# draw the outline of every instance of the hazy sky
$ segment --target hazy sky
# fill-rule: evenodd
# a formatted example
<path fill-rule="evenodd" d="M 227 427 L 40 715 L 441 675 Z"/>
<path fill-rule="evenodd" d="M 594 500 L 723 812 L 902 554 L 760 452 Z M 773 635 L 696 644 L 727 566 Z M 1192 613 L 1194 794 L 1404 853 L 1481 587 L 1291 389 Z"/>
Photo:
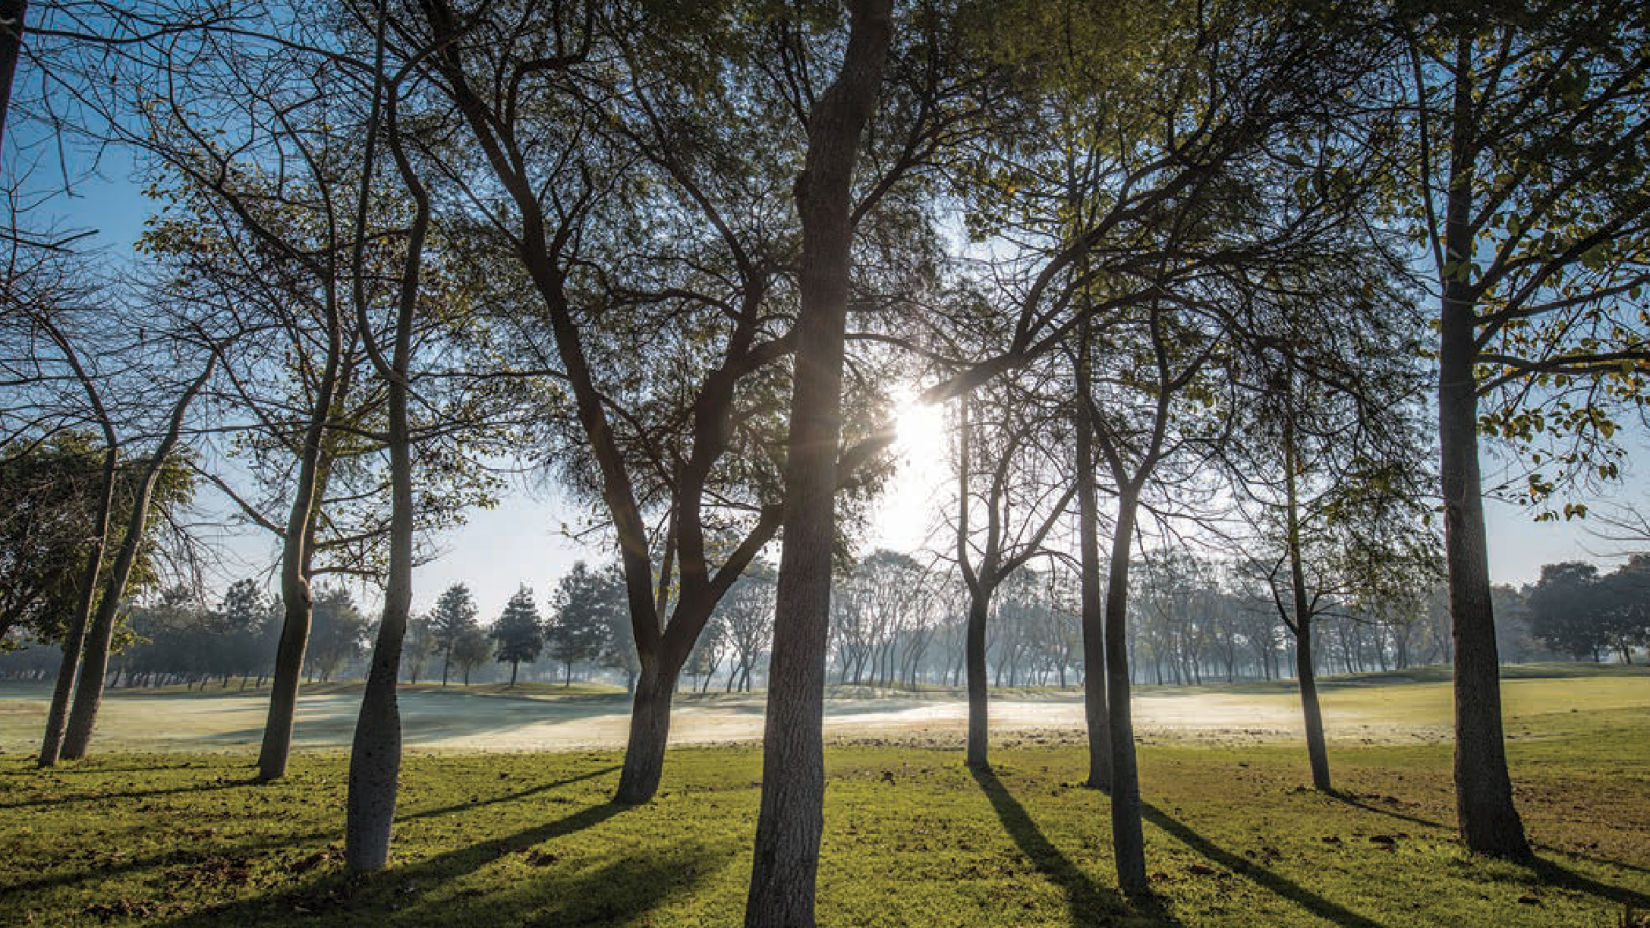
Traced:
<path fill-rule="evenodd" d="M 544 603 L 559 577 L 578 559 L 606 560 L 608 552 L 586 548 L 559 534 L 570 510 L 565 501 L 520 491 L 511 493 L 496 510 L 471 512 L 468 524 L 441 536 L 442 557 L 416 572 L 414 610 L 427 609 L 443 589 L 455 582 L 469 583 L 484 619 L 495 617 L 520 584 L 528 584 Z M 899 454 L 906 462 L 878 511 L 866 545 L 909 550 L 922 544 L 938 525 L 933 510 L 945 500 L 944 439 L 935 414 L 916 412 L 903 417 Z M 1582 522 L 1533 524 L 1527 511 L 1491 500 L 1487 503 L 1491 574 L 1495 581 L 1518 584 L 1535 580 L 1542 564 L 1568 560 L 1599 560 L 1618 546 L 1589 537 Z M 103 161 L 103 180 L 81 181 L 72 196 L 56 198 L 43 213 L 61 216 L 64 226 L 98 229 L 96 241 L 112 263 L 127 260 L 149 205 L 129 178 L 131 167 L 118 153 L 108 153 Z M 219 539 L 237 552 L 240 563 L 226 566 L 219 583 L 267 568 L 278 555 L 266 535 Z M 1650 488 L 1642 468 L 1628 460 L 1623 483 L 1612 496 L 1630 502 L 1650 503 Z M 35 175 L 36 186 L 52 184 L 50 160 Z M 8 139 L 5 170 L 11 174 L 16 153 Z M 1485 469 L 1492 483 L 1498 465 L 1486 455 Z M 27 165 L 27 152 L 17 163 Z M 1643 452 L 1636 459 L 1650 460 Z"/>

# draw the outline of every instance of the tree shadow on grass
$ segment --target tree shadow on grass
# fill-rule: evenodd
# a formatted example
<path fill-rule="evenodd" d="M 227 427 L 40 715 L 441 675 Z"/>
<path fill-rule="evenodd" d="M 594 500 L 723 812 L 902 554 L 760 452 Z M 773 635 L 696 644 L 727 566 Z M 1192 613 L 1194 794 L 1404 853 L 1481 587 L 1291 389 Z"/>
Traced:
<path fill-rule="evenodd" d="M 121 791 L 103 791 L 32 799 L 0 804 L 0 810 L 7 810 L 49 806 L 53 807 L 84 802 L 149 798 L 167 795 L 205 792 L 209 791 L 262 785 L 256 778 L 224 779 L 220 782 L 206 782 L 184 786 L 148 789 L 133 789 Z"/>
<path fill-rule="evenodd" d="M 1001 822 L 1015 843 L 1043 875 L 1060 887 L 1064 893 L 1074 928 L 1088 928 L 1114 924 L 1117 918 L 1126 914 L 1142 915 L 1161 925 L 1172 926 L 1179 924 L 1151 897 L 1135 900 L 1133 906 L 1126 906 L 1113 889 L 1098 886 L 1044 835 L 1033 819 L 991 771 L 974 769 L 970 771 L 991 804 Z"/>
<path fill-rule="evenodd" d="M 618 923 L 645 913 L 681 887 L 693 885 L 734 857 L 733 850 L 689 841 L 650 847 L 567 874 L 565 856 L 587 859 L 558 850 L 553 842 L 595 827 L 636 807 L 603 803 L 519 832 L 472 843 L 366 877 L 355 877 L 333 868 L 292 890 L 271 893 L 189 913 L 166 923 L 187 928 L 268 923 L 303 916 L 305 924 L 392 925 L 482 924 L 559 926 Z M 464 887 L 466 878 L 493 865 L 530 867 L 531 878 L 508 879 L 503 889 Z M 517 864 L 504 861 L 513 855 L 523 855 Z"/>
<path fill-rule="evenodd" d="M 1143 803 L 1144 818 L 1203 856 L 1225 867 L 1233 873 L 1251 880 L 1277 895 L 1293 902 L 1315 915 L 1337 925 L 1353 928 L 1385 928 L 1382 924 L 1312 892 L 1304 887 L 1221 847 L 1149 803 Z"/>
<path fill-rule="evenodd" d="M 1332 791 L 1328 796 L 1354 808 L 1410 823 L 1435 828 L 1454 834 L 1453 826 L 1374 805 L 1351 793 Z M 1640 873 L 1650 873 L 1650 868 L 1604 856 L 1583 853 L 1548 844 L 1531 842 L 1533 847 L 1555 854 Z M 1592 881 L 1586 877 L 1539 859 L 1535 867 L 1540 876 L 1540 866 L 1551 867 L 1575 880 L 1586 881 L 1607 891 L 1594 894 L 1641 906 L 1646 904 L 1646 897 L 1631 891 Z M 1581 887 L 1560 881 L 1554 884 L 1589 891 Z M 1636 897 L 1617 899 L 1611 892 Z"/>
<path fill-rule="evenodd" d="M 255 840 L 221 844 L 197 844 L 190 846 L 177 846 L 152 854 L 105 859 L 90 858 L 83 861 L 81 869 L 47 874 L 27 881 L 6 886 L 7 893 L 14 898 L 30 893 L 79 884 L 96 884 L 129 874 L 171 865 L 186 865 L 218 858 L 257 857 L 267 853 L 292 852 L 328 838 L 337 838 L 333 832 L 313 832 L 286 834 Z"/>
<path fill-rule="evenodd" d="M 606 775 L 621 770 L 621 765 L 611 765 L 590 772 L 535 786 L 516 792 L 480 801 L 459 803 L 397 816 L 395 821 L 402 822 L 434 817 L 445 814 L 474 810 L 495 804 L 519 801 L 544 792 Z"/>

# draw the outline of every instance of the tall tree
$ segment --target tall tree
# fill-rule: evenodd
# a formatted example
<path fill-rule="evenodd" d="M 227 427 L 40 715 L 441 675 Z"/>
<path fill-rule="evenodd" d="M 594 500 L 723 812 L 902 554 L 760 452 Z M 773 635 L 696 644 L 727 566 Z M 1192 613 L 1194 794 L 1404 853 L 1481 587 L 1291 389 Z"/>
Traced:
<path fill-rule="evenodd" d="M 347 664 L 359 658 L 363 653 L 369 628 L 369 621 L 358 609 L 348 589 L 337 586 L 322 588 L 315 600 L 310 646 L 306 650 L 305 668 L 312 679 L 328 682 Z"/>
<path fill-rule="evenodd" d="M 196 377 L 179 388 L 159 440 L 153 447 L 136 482 L 116 554 L 87 633 L 81 669 L 63 737 L 61 757 L 76 760 L 87 753 L 101 703 L 117 613 L 122 604 L 144 538 L 157 486 L 171 461 L 190 408 L 216 369 L 218 354 L 214 345 Z"/>
<path fill-rule="evenodd" d="M 844 338 L 852 269 L 851 252 L 856 221 L 851 185 L 863 135 L 875 109 L 894 32 L 891 0 L 850 0 L 849 31 L 839 70 L 808 115 L 807 161 L 794 189 L 803 232 L 796 351 L 787 448 L 782 546 L 776 602 L 777 615 L 764 736 L 763 783 L 746 916 L 747 926 L 813 926 L 814 894 L 823 812 L 823 695 L 838 468 Z"/>
<path fill-rule="evenodd" d="M 367 118 L 362 183 L 358 199 L 356 226 L 362 229 L 372 201 L 376 140 L 381 128 L 392 157 L 399 186 L 410 203 L 398 284 L 388 303 L 390 321 L 387 347 L 379 343 L 363 278 L 365 240 L 357 235 L 353 247 L 355 317 L 376 372 L 388 384 L 386 445 L 390 461 L 391 518 L 388 567 L 382 611 L 351 748 L 345 831 L 346 866 L 354 873 L 382 870 L 387 864 L 397 797 L 402 741 L 397 691 L 402 647 L 411 609 L 416 500 L 414 495 L 411 412 L 414 330 L 421 311 L 421 278 L 432 211 L 431 194 L 414 163 L 409 142 L 402 134 L 397 109 L 407 74 L 399 71 L 393 80 L 386 74 L 384 50 L 388 16 L 381 7 L 376 11 L 370 111 Z"/>
<path fill-rule="evenodd" d="M 774 604 L 776 573 L 771 563 L 758 558 L 730 590 L 719 606 L 717 614 L 723 622 L 735 653 L 736 666 L 730 672 L 729 687 L 737 686 L 746 692 L 751 691 L 752 675 L 758 661 L 771 644 L 774 624 Z M 736 672 L 738 676 L 737 684 L 733 676 Z"/>
<path fill-rule="evenodd" d="M 1529 492 L 1539 500 L 1576 474 L 1614 474 L 1615 462 L 1603 453 L 1615 428 L 1608 411 L 1612 402 L 1643 403 L 1642 379 L 1650 364 L 1650 336 L 1634 299 L 1650 276 L 1645 260 L 1650 229 L 1650 195 L 1642 150 L 1650 125 L 1642 116 L 1650 100 L 1650 13 L 1637 3 L 1516 3 L 1469 5 L 1430 15 L 1407 30 L 1413 181 L 1406 199 L 1417 239 L 1426 250 L 1438 305 L 1438 429 L 1454 667 L 1457 820 L 1462 839 L 1473 852 L 1514 859 L 1529 858 L 1529 844 L 1513 800 L 1505 753 L 1479 454 L 1479 429 L 1528 445 L 1532 464 L 1560 469 L 1531 472 Z M 1562 447 L 1552 452 L 1545 444 L 1556 433 Z"/>
<path fill-rule="evenodd" d="M 975 769 L 988 770 L 987 627 L 992 598 L 998 587 L 1034 558 L 1049 553 L 1043 546 L 1050 532 L 1065 515 L 1079 482 L 1050 469 L 1065 449 L 1047 446 L 1063 438 L 1065 416 L 1040 412 L 1027 384 L 1004 382 L 959 399 L 957 468 L 958 472 L 957 563 L 969 593 L 966 669 L 969 709 L 966 763 Z M 983 532 L 971 518 L 977 506 L 985 510 Z M 977 475 L 984 478 L 984 487 L 977 486 Z"/>
<path fill-rule="evenodd" d="M 620 553 L 638 665 L 624 765 L 616 795 L 622 802 L 646 802 L 657 789 L 669 733 L 670 703 L 681 668 L 723 594 L 780 527 L 780 394 L 800 332 L 794 329 L 796 242 L 783 197 L 797 162 L 794 119 L 807 110 L 812 91 L 771 67 L 777 53 L 807 69 L 824 44 L 804 41 L 788 10 L 752 5 L 748 15 L 773 27 L 731 29 L 717 7 L 594 5 L 574 16 L 567 5 L 549 5 L 526 16 L 475 16 L 444 0 L 422 3 L 416 32 L 430 36 L 441 53 L 420 61 L 456 109 L 474 146 L 458 176 L 478 178 L 468 218 L 494 235 L 516 264 L 510 272 L 522 340 L 554 378 L 550 433 L 565 447 L 569 484 L 600 503 Z M 863 204 L 874 205 L 889 193 L 879 188 Z"/>

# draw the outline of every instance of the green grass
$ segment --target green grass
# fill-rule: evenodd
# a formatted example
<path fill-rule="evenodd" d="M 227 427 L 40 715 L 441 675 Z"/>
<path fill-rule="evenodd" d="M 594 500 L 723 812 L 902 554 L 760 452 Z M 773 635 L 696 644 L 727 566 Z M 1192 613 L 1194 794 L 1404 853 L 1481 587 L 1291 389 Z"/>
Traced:
<path fill-rule="evenodd" d="M 1153 899 L 1128 907 L 1115 894 L 1106 797 L 1078 786 L 1085 774 L 1082 747 L 1021 737 L 995 750 L 996 774 L 977 778 L 962 768 L 960 751 L 895 745 L 831 747 L 819 894 L 820 924 L 857 926 L 1286 925 L 1620 926 L 1629 907 L 1650 905 L 1650 677 L 1599 681 L 1566 701 L 1561 678 L 1509 701 L 1510 754 L 1520 807 L 1541 859 L 1529 868 L 1470 857 L 1454 841 L 1448 745 L 1338 743 L 1331 756 L 1341 795 L 1306 790 L 1303 752 L 1292 743 L 1215 747 L 1171 742 L 1142 745 L 1141 766 Z M 659 799 L 637 809 L 608 806 L 621 756 L 609 751 L 548 754 L 413 754 L 406 759 L 392 867 L 368 879 L 347 878 L 340 857 L 346 760 L 336 753 L 300 755 L 286 782 L 252 785 L 247 755 L 108 755 L 41 773 L 18 755 L 0 757 L 0 923 L 222 925 L 532 925 L 724 926 L 741 920 L 759 792 L 760 751 L 744 746 L 673 750 Z M 1436 685 L 1367 685 L 1351 694 L 1389 704 L 1396 715 L 1433 712 Z"/>

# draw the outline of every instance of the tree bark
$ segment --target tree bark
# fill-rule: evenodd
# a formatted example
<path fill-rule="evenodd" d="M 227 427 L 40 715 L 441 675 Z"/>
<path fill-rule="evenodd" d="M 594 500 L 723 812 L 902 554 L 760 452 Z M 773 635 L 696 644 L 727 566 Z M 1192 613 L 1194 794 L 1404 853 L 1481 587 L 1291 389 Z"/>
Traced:
<path fill-rule="evenodd" d="M 976 590 L 971 593 L 965 644 L 966 676 L 968 703 L 968 723 L 966 749 L 966 765 L 976 770 L 989 771 L 989 735 L 987 677 L 987 652 L 986 631 L 989 607 L 987 598 L 992 587 L 988 578 L 982 576 Z"/>
<path fill-rule="evenodd" d="M 401 179 L 417 206 L 408 237 L 396 313 L 393 354 L 387 360 L 373 343 L 360 267 L 370 187 L 363 181 L 357 224 L 356 279 L 356 309 L 362 333 L 377 371 L 388 383 L 388 448 L 390 460 L 392 506 L 389 561 L 383 612 L 352 743 L 346 805 L 345 860 L 349 871 L 359 873 L 381 870 L 387 865 L 397 796 L 402 740 L 397 693 L 401 652 L 410 613 L 412 594 L 414 501 L 408 404 L 413 320 L 417 308 L 423 243 L 430 219 L 430 197 L 404 154 L 396 128 L 393 91 L 388 104 L 389 143 Z M 374 93 L 364 158 L 367 178 L 372 176 L 373 148 L 382 94 L 385 17 L 380 10 L 375 54 Z"/>
<path fill-rule="evenodd" d="M 1293 399 L 1293 371 L 1289 370 L 1285 390 L 1285 408 L 1283 425 L 1285 478 L 1286 536 L 1290 566 L 1292 599 L 1294 616 L 1292 630 L 1295 636 L 1298 686 L 1302 705 L 1309 762 L 1314 788 L 1326 792 L 1332 790 L 1321 710 L 1316 687 L 1311 633 L 1313 617 L 1307 594 L 1302 553 L 1297 476 L 1298 454 L 1295 437 Z"/>
<path fill-rule="evenodd" d="M 3 148 L 13 82 L 26 27 L 27 0 L 0 0 L 0 150 Z"/>
<path fill-rule="evenodd" d="M 1087 784 L 1090 788 L 1110 790 L 1112 784 L 1110 730 L 1108 715 L 1104 614 L 1101 597 L 1098 538 L 1099 524 L 1095 482 L 1094 436 L 1089 381 L 1089 325 L 1087 315 L 1079 327 L 1079 348 L 1076 444 L 1077 493 L 1079 505 L 1080 567 L 1080 602 L 1084 675 L 1083 681 L 1085 716 L 1088 737 L 1089 773 Z"/>
<path fill-rule="evenodd" d="M 55 682 L 37 766 L 43 768 L 54 766 L 60 759 L 71 700 L 74 694 L 76 676 L 81 664 L 86 635 L 91 621 L 112 515 L 118 470 L 119 451 L 111 428 L 105 428 L 106 447 L 102 469 L 103 491 L 99 504 L 96 533 L 84 568 L 74 616 L 70 622 L 63 644 L 59 673 Z"/>
<path fill-rule="evenodd" d="M 188 408 L 205 385 L 215 368 L 217 357 L 215 352 L 207 362 L 200 376 L 187 387 L 172 409 L 165 434 L 146 465 L 132 501 L 124 536 L 86 639 L 81 670 L 66 728 L 61 755 L 65 759 L 78 759 L 86 755 L 101 703 L 115 621 L 146 530 L 147 518 L 155 487 L 178 440 Z"/>
<path fill-rule="evenodd" d="M 1321 710 L 1317 693 L 1311 643 L 1311 617 L 1304 612 L 1298 614 L 1295 636 L 1297 643 L 1296 653 L 1298 685 L 1302 704 L 1309 762 L 1314 788 L 1327 792 L 1332 790 Z"/>
<path fill-rule="evenodd" d="M 1142 813 L 1130 702 L 1130 680 L 1127 656 L 1128 571 L 1133 532 L 1139 500 L 1139 489 L 1126 486 L 1120 494 L 1110 562 L 1105 615 L 1105 652 L 1112 777 L 1111 802 L 1114 853 L 1120 889 L 1127 895 L 1139 895 L 1148 892 L 1143 836 Z"/>
<path fill-rule="evenodd" d="M 311 578 L 314 533 L 319 499 L 325 485 L 324 451 L 327 427 L 338 385 L 340 360 L 343 351 L 342 330 L 336 305 L 329 301 L 327 355 L 303 439 L 295 491 L 283 539 L 281 580 L 284 614 L 273 673 L 270 700 L 260 748 L 258 779 L 267 781 L 284 777 L 289 759 L 300 680 L 313 614 L 313 592 Z"/>
<path fill-rule="evenodd" d="M 648 802 L 656 794 L 662 773 L 670 726 L 672 701 L 678 682 L 680 661 L 667 660 L 644 660 L 641 673 L 634 689 L 632 714 L 620 782 L 613 801 L 620 804 L 633 805 Z"/>
<path fill-rule="evenodd" d="M 1475 295 L 1463 273 L 1444 274 L 1440 339 L 1439 424 L 1446 559 L 1453 642 L 1456 744 L 1454 767 L 1459 832 L 1472 852 L 1521 861 L 1532 854 L 1513 800 L 1504 747 L 1497 650 L 1491 596 L 1478 450 Z M 1449 190 L 1446 198 L 1445 249 L 1447 261 L 1460 265 L 1470 262 L 1474 245 L 1470 222 L 1474 176 L 1471 138 L 1472 86 L 1467 74 L 1471 55 L 1470 39 L 1458 40 Z"/>
<path fill-rule="evenodd" d="M 814 903 L 824 788 L 822 722 L 838 448 L 841 434 L 841 386 L 853 232 L 851 180 L 863 131 L 873 113 L 892 36 L 891 0 L 850 1 L 851 28 L 840 72 L 811 113 L 806 165 L 795 186 L 803 236 L 798 334 L 785 481 L 785 511 L 764 744 L 763 784 L 746 915 L 748 928 L 806 928 L 815 924 Z"/>

